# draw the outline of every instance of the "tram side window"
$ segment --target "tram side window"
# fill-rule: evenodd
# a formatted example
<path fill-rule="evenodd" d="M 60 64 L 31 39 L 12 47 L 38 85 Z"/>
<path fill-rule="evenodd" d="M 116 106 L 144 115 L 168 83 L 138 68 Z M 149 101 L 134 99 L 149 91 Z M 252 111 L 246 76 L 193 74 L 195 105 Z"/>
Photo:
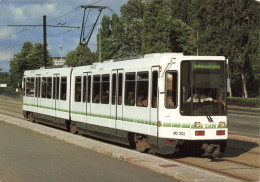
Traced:
<path fill-rule="evenodd" d="M 47 77 L 47 92 L 46 90 L 47 94 L 47 98 L 50 98 L 48 99 L 52 98 L 52 77 Z"/>
<path fill-rule="evenodd" d="M 41 94 L 41 98 L 46 98 L 47 94 L 46 92 L 47 84 L 47 78 L 46 77 L 42 77 L 42 83 Z"/>
<path fill-rule="evenodd" d="M 25 97 L 26 95 L 26 80 L 27 79 L 23 78 L 23 93 Z"/>
<path fill-rule="evenodd" d="M 91 97 L 91 76 L 88 76 L 88 99 L 87 97 L 88 103 L 90 103 Z"/>
<path fill-rule="evenodd" d="M 152 76 L 152 98 L 151 100 L 152 104 L 152 108 L 157 108 L 157 98 L 158 82 L 158 71 L 153 71 Z"/>
<path fill-rule="evenodd" d="M 93 90 L 92 95 L 93 93 L 92 98 L 92 102 L 95 103 L 100 103 L 100 75 L 97 75 L 93 76 Z"/>
<path fill-rule="evenodd" d="M 30 83 L 30 97 L 34 97 L 34 96 L 35 88 L 34 90 L 35 79 L 36 78 L 32 77 Z"/>
<path fill-rule="evenodd" d="M 75 76 L 75 102 L 81 102 L 81 78 L 82 80 L 81 76 L 77 76 L 76 78 Z"/>
<path fill-rule="evenodd" d="M 34 78 L 26 78 L 26 96 L 31 97 L 35 96 L 34 95 Z"/>
<path fill-rule="evenodd" d="M 83 95 L 82 93 L 83 97 L 83 102 L 86 102 L 86 90 L 87 84 L 86 86 L 87 82 L 86 83 L 87 79 L 86 81 L 87 77 L 85 75 L 83 78 Z"/>
<path fill-rule="evenodd" d="M 60 98 L 61 96 L 60 100 L 66 100 L 67 92 L 67 77 L 61 77 L 61 90 L 60 88 L 61 92 L 60 93 Z"/>
<path fill-rule="evenodd" d="M 115 72 L 112 76 L 112 105 L 115 105 L 116 99 L 116 76 Z"/>
<path fill-rule="evenodd" d="M 58 100 L 59 98 L 59 77 L 54 77 L 53 80 L 53 98 Z"/>
<path fill-rule="evenodd" d="M 122 103 L 122 96 L 123 88 L 122 90 L 123 84 L 123 74 L 121 73 L 119 73 L 118 86 L 118 105 L 121 105 Z"/>
<path fill-rule="evenodd" d="M 177 72 L 172 71 L 168 71 L 167 73 L 166 71 L 166 90 L 167 88 L 166 95 L 166 100 L 165 104 L 166 108 L 176 108 L 177 106 Z"/>
<path fill-rule="evenodd" d="M 110 84 L 109 75 L 102 75 L 101 90 L 101 103 L 104 104 L 109 104 L 109 94 L 110 88 L 109 90 Z"/>
<path fill-rule="evenodd" d="M 39 97 L 40 99 L 41 95 L 41 77 L 38 77 L 38 92 L 37 97 Z"/>
<path fill-rule="evenodd" d="M 38 81 L 39 83 L 39 77 L 36 77 L 35 90 L 35 97 L 39 96 L 38 95 L 39 88 L 38 85 L 39 87 Z"/>
<path fill-rule="evenodd" d="M 132 106 L 136 105 L 135 104 L 135 73 L 126 73 L 125 88 L 125 105 Z"/>
<path fill-rule="evenodd" d="M 137 106 L 143 107 L 147 107 L 148 105 L 148 95 L 149 81 L 149 77 L 148 72 L 139 72 L 137 75 L 137 93 L 136 98 L 137 102 Z"/>
<path fill-rule="evenodd" d="M 29 96 L 30 92 L 30 78 L 26 78 L 26 96 Z"/>

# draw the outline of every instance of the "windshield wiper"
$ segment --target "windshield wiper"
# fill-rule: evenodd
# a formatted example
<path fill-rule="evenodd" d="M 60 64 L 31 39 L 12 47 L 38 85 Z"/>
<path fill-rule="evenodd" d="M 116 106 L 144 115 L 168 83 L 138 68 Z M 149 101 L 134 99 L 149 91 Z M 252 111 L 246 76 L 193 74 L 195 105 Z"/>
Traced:
<path fill-rule="evenodd" d="M 214 122 L 212 118 L 207 111 L 204 106 L 201 102 L 199 93 L 198 96 L 199 104 L 207 118 L 209 122 Z"/>

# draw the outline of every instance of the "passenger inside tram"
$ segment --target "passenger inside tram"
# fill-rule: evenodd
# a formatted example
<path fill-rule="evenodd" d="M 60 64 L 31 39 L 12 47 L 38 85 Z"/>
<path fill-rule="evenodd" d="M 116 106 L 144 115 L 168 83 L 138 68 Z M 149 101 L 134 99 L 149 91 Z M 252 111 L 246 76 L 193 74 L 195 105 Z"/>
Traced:
<path fill-rule="evenodd" d="M 94 98 L 93 101 L 93 103 L 99 103 L 100 101 L 100 95 L 101 94 L 97 93 Z"/>
<path fill-rule="evenodd" d="M 108 104 L 109 102 L 109 92 L 107 91 L 103 94 L 102 99 L 102 103 L 104 104 Z"/>
<path fill-rule="evenodd" d="M 127 105 L 131 105 L 131 106 L 135 105 L 135 99 L 134 92 L 133 91 L 129 91 L 128 93 L 128 97 L 127 97 L 125 105 L 126 104 Z"/>
<path fill-rule="evenodd" d="M 139 97 L 138 95 L 137 104 L 137 106 L 146 107 L 147 107 L 148 103 L 148 100 L 146 96 L 145 98 L 143 93 L 141 93 Z"/>

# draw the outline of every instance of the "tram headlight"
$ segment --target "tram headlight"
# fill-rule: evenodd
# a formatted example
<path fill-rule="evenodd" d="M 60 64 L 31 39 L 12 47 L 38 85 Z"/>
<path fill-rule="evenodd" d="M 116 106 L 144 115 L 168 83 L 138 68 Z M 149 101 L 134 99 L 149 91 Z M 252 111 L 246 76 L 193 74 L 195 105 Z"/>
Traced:
<path fill-rule="evenodd" d="M 201 126 L 200 122 L 195 122 L 194 127 L 200 128 L 199 127 Z"/>
<path fill-rule="evenodd" d="M 221 127 L 225 127 L 225 122 L 220 122 L 219 125 Z"/>

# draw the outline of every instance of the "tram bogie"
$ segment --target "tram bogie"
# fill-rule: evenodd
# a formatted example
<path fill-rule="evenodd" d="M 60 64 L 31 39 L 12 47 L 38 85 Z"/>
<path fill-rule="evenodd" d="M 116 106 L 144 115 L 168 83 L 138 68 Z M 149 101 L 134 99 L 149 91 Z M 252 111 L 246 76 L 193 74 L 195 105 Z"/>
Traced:
<path fill-rule="evenodd" d="M 224 151 L 228 133 L 226 107 L 226 77 L 225 58 L 220 56 L 185 56 L 179 53 L 165 53 L 163 54 L 152 54 L 146 55 L 142 58 L 122 61 L 112 61 L 101 63 L 96 63 L 86 66 L 31 70 L 25 71 L 23 83 L 24 87 L 23 108 L 24 116 L 32 121 L 38 121 L 66 129 L 73 133 L 85 134 L 127 144 L 141 152 L 151 151 L 162 154 L 172 154 L 181 148 L 198 148 L 208 154 L 217 154 Z"/>

